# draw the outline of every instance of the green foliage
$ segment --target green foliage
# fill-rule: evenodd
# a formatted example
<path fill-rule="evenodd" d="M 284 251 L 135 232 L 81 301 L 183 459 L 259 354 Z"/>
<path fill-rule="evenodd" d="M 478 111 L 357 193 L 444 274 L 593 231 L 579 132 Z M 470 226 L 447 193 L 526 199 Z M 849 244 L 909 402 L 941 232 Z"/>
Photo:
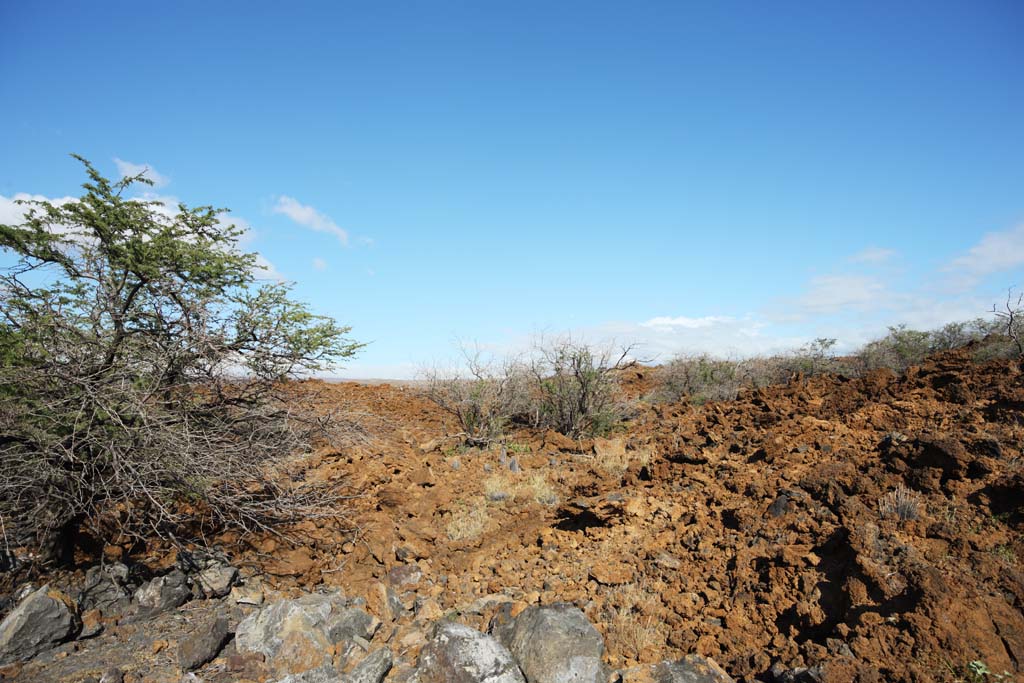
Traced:
<path fill-rule="evenodd" d="M 622 421 L 623 407 L 618 395 L 616 372 L 634 363 L 628 359 L 630 348 L 614 354 L 610 349 L 598 350 L 588 345 L 567 339 L 539 343 L 529 370 L 533 379 L 532 402 L 537 425 L 549 428 L 574 438 L 586 435 L 605 435 Z"/>
<path fill-rule="evenodd" d="M 39 542 L 72 524 L 89 524 L 100 534 L 100 515 L 120 505 L 119 533 L 148 529 L 170 534 L 182 521 L 174 501 L 198 501 L 216 523 L 261 524 L 296 501 L 264 477 L 258 493 L 239 489 L 242 480 L 261 479 L 265 465 L 307 444 L 314 421 L 285 404 L 280 380 L 326 369 L 361 347 L 346 336 L 349 331 L 290 298 L 289 285 L 256 281 L 256 256 L 237 250 L 241 230 L 222 220 L 223 211 L 209 207 L 166 209 L 163 205 L 121 196 L 134 183 L 148 183 L 142 175 L 112 183 L 78 156 L 89 178 L 82 198 L 62 205 L 27 200 L 23 224 L 0 226 L 0 247 L 17 261 L 0 273 L 0 383 L 5 387 L 0 417 L 0 514 L 21 543 L 34 534 Z"/>

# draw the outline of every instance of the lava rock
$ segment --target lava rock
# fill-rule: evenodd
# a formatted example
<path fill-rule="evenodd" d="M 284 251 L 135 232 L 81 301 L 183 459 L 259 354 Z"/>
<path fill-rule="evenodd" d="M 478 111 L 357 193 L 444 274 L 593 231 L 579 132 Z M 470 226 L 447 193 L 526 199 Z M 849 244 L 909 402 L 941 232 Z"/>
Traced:
<path fill-rule="evenodd" d="M 235 644 L 239 653 L 261 653 L 268 663 L 272 674 L 280 676 L 290 673 L 316 669 L 332 665 L 332 654 L 337 644 L 356 636 L 369 640 L 379 627 L 379 621 L 357 608 L 350 607 L 342 595 L 336 593 L 306 595 L 296 599 L 277 601 L 267 605 L 241 622 L 236 629 Z"/>
<path fill-rule="evenodd" d="M 140 613 L 149 616 L 171 609 L 177 608 L 189 599 L 191 592 L 186 575 L 179 570 L 175 570 L 165 575 L 155 578 L 140 587 L 136 592 L 134 598 L 141 608 Z"/>
<path fill-rule="evenodd" d="M 290 674 L 273 682 L 275 683 L 342 683 L 343 680 L 335 669 L 328 665 L 319 667 L 296 674 Z"/>
<path fill-rule="evenodd" d="M 29 659 L 74 636 L 80 628 L 76 605 L 69 597 L 47 585 L 40 588 L 21 600 L 0 624 L 0 666 Z"/>
<path fill-rule="evenodd" d="M 217 598 L 227 596 L 238 577 L 238 569 L 228 565 L 216 564 L 197 573 L 194 578 L 195 584 L 204 597 L 211 598 Z"/>
<path fill-rule="evenodd" d="M 393 665 L 393 654 L 389 648 L 381 648 L 366 656 L 343 680 L 347 683 L 381 683 L 390 671 Z"/>
<path fill-rule="evenodd" d="M 459 623 L 444 621 L 437 624 L 429 641 L 420 651 L 414 680 L 418 683 L 525 683 L 526 680 L 509 651 L 496 639 Z"/>
<path fill-rule="evenodd" d="M 83 611 L 98 609 L 106 615 L 118 614 L 123 612 L 131 605 L 131 592 L 128 584 L 129 580 L 129 568 L 120 562 L 111 565 L 91 567 L 87 572 L 77 602 Z"/>
<path fill-rule="evenodd" d="M 605 648 L 601 635 L 587 619 L 581 610 L 568 603 L 557 603 L 549 606 L 531 606 L 510 621 L 503 624 L 495 624 L 492 633 L 513 655 L 529 683 L 561 683 L 565 681 L 578 681 L 582 683 L 603 683 L 608 680 L 608 672 L 602 661 Z"/>
<path fill-rule="evenodd" d="M 183 670 L 192 670 L 212 660 L 221 650 L 231 637 L 227 617 L 223 615 L 217 615 L 215 618 L 202 625 L 196 632 L 179 644 L 178 653 L 179 664 Z"/>
<path fill-rule="evenodd" d="M 680 660 L 672 662 L 666 661 L 653 665 L 635 667 L 621 672 L 622 683 L 736 683 L 715 661 L 700 655 L 691 654 Z"/>

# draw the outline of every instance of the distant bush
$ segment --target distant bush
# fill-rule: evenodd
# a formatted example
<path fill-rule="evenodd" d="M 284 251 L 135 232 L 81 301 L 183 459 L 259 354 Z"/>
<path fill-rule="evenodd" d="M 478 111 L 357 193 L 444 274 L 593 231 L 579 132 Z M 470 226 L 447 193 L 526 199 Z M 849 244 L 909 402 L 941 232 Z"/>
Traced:
<path fill-rule="evenodd" d="M 660 368 L 656 375 L 659 385 L 655 398 L 661 401 L 675 402 L 685 398 L 695 404 L 702 404 L 710 400 L 730 400 L 735 398 L 739 389 L 744 383 L 745 368 L 742 362 L 715 358 L 706 354 L 691 356 L 678 356 Z"/>
<path fill-rule="evenodd" d="M 529 370 L 532 382 L 529 399 L 534 402 L 529 411 L 537 426 L 550 428 L 574 438 L 586 435 L 603 435 L 610 431 L 624 417 L 624 408 L 618 387 L 617 372 L 636 363 L 629 358 L 630 347 L 613 353 L 610 349 L 600 349 L 568 339 L 538 342 Z"/>
<path fill-rule="evenodd" d="M 465 442 L 473 446 L 484 446 L 500 438 L 510 418 L 526 409 L 527 375 L 524 368 L 515 361 L 501 361 L 485 357 L 482 352 L 463 349 L 465 371 L 432 369 L 423 371 L 426 397 L 456 419 Z"/>
<path fill-rule="evenodd" d="M 1024 294 L 1014 299 L 1011 292 L 1002 308 L 993 307 L 993 318 L 951 323 L 931 331 L 910 330 L 906 325 L 892 326 L 884 337 L 870 342 L 849 356 L 837 356 L 832 352 L 837 340 L 829 338 L 818 338 L 791 353 L 737 360 L 717 358 L 708 354 L 679 355 L 657 369 L 655 375 L 657 386 L 650 399 L 660 402 L 686 401 L 698 405 L 709 401 L 733 400 L 742 388 L 759 388 L 786 383 L 796 375 L 813 376 L 827 373 L 856 376 L 872 370 L 886 368 L 899 372 L 921 363 L 930 355 L 974 344 L 973 357 L 978 361 L 1024 355 Z"/>

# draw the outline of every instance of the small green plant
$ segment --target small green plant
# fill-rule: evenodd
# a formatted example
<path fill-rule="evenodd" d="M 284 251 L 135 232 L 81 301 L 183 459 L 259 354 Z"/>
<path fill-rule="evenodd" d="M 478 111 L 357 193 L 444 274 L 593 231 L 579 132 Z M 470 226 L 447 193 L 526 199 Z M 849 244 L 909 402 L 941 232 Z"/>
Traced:
<path fill-rule="evenodd" d="M 1017 561 L 1016 555 L 1015 555 L 1011 546 L 1007 544 L 1001 544 L 996 546 L 992 550 L 993 554 L 997 557 L 1011 565 L 1015 565 Z"/>
<path fill-rule="evenodd" d="M 992 673 L 984 661 L 978 660 L 973 660 L 965 665 L 960 673 L 960 677 L 956 680 L 966 683 L 988 683 L 992 681 L 1004 683 L 1012 683 L 1012 678 L 1010 673 L 1005 671 L 1000 674 Z"/>

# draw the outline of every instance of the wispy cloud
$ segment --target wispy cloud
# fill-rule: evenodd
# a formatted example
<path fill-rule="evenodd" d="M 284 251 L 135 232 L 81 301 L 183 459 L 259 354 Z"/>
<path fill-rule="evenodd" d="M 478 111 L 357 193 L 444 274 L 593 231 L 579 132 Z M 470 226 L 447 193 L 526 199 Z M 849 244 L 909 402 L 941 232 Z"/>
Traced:
<path fill-rule="evenodd" d="M 18 225 L 24 222 L 24 215 L 31 207 L 16 203 L 22 201 L 46 201 L 58 206 L 74 201 L 74 197 L 49 198 L 42 195 L 23 193 L 17 193 L 10 197 L 0 195 L 0 224 L 7 225 Z"/>
<path fill-rule="evenodd" d="M 848 310 L 866 310 L 880 307 L 886 303 L 885 299 L 887 289 L 885 284 L 877 278 L 865 275 L 839 275 L 818 276 L 811 279 L 808 289 L 797 302 L 800 312 L 814 315 L 833 314 Z"/>
<path fill-rule="evenodd" d="M 984 235 L 979 242 L 951 261 L 946 268 L 947 271 L 953 273 L 962 287 L 970 287 L 984 276 L 1024 266 L 1024 223 L 1004 231 L 990 232 Z"/>
<path fill-rule="evenodd" d="M 682 328 L 683 329 L 695 329 L 706 328 L 722 324 L 734 321 L 731 317 L 723 316 L 708 316 L 695 318 L 682 316 L 673 317 L 665 316 L 659 316 L 638 324 L 642 327 L 669 330 Z"/>
<path fill-rule="evenodd" d="M 869 247 L 848 258 L 853 263 L 877 264 L 887 262 L 898 254 L 895 250 L 877 247 Z"/>
<path fill-rule="evenodd" d="M 286 196 L 279 196 L 273 209 L 273 213 L 285 215 L 297 223 L 318 232 L 334 235 L 343 246 L 347 246 L 349 238 L 347 232 L 336 224 L 330 217 L 320 212 L 311 206 L 302 204 L 292 197 Z"/>
<path fill-rule="evenodd" d="M 123 160 L 115 157 L 114 161 L 117 167 L 118 172 L 121 177 L 132 177 L 142 174 L 153 183 L 153 188 L 161 188 L 166 186 L 170 183 L 170 179 L 166 176 L 157 172 L 155 168 L 147 164 L 139 164 Z"/>
<path fill-rule="evenodd" d="M 315 257 L 312 261 L 312 265 L 314 269 L 318 271 L 325 271 L 328 265 L 325 259 L 319 257 Z"/>

